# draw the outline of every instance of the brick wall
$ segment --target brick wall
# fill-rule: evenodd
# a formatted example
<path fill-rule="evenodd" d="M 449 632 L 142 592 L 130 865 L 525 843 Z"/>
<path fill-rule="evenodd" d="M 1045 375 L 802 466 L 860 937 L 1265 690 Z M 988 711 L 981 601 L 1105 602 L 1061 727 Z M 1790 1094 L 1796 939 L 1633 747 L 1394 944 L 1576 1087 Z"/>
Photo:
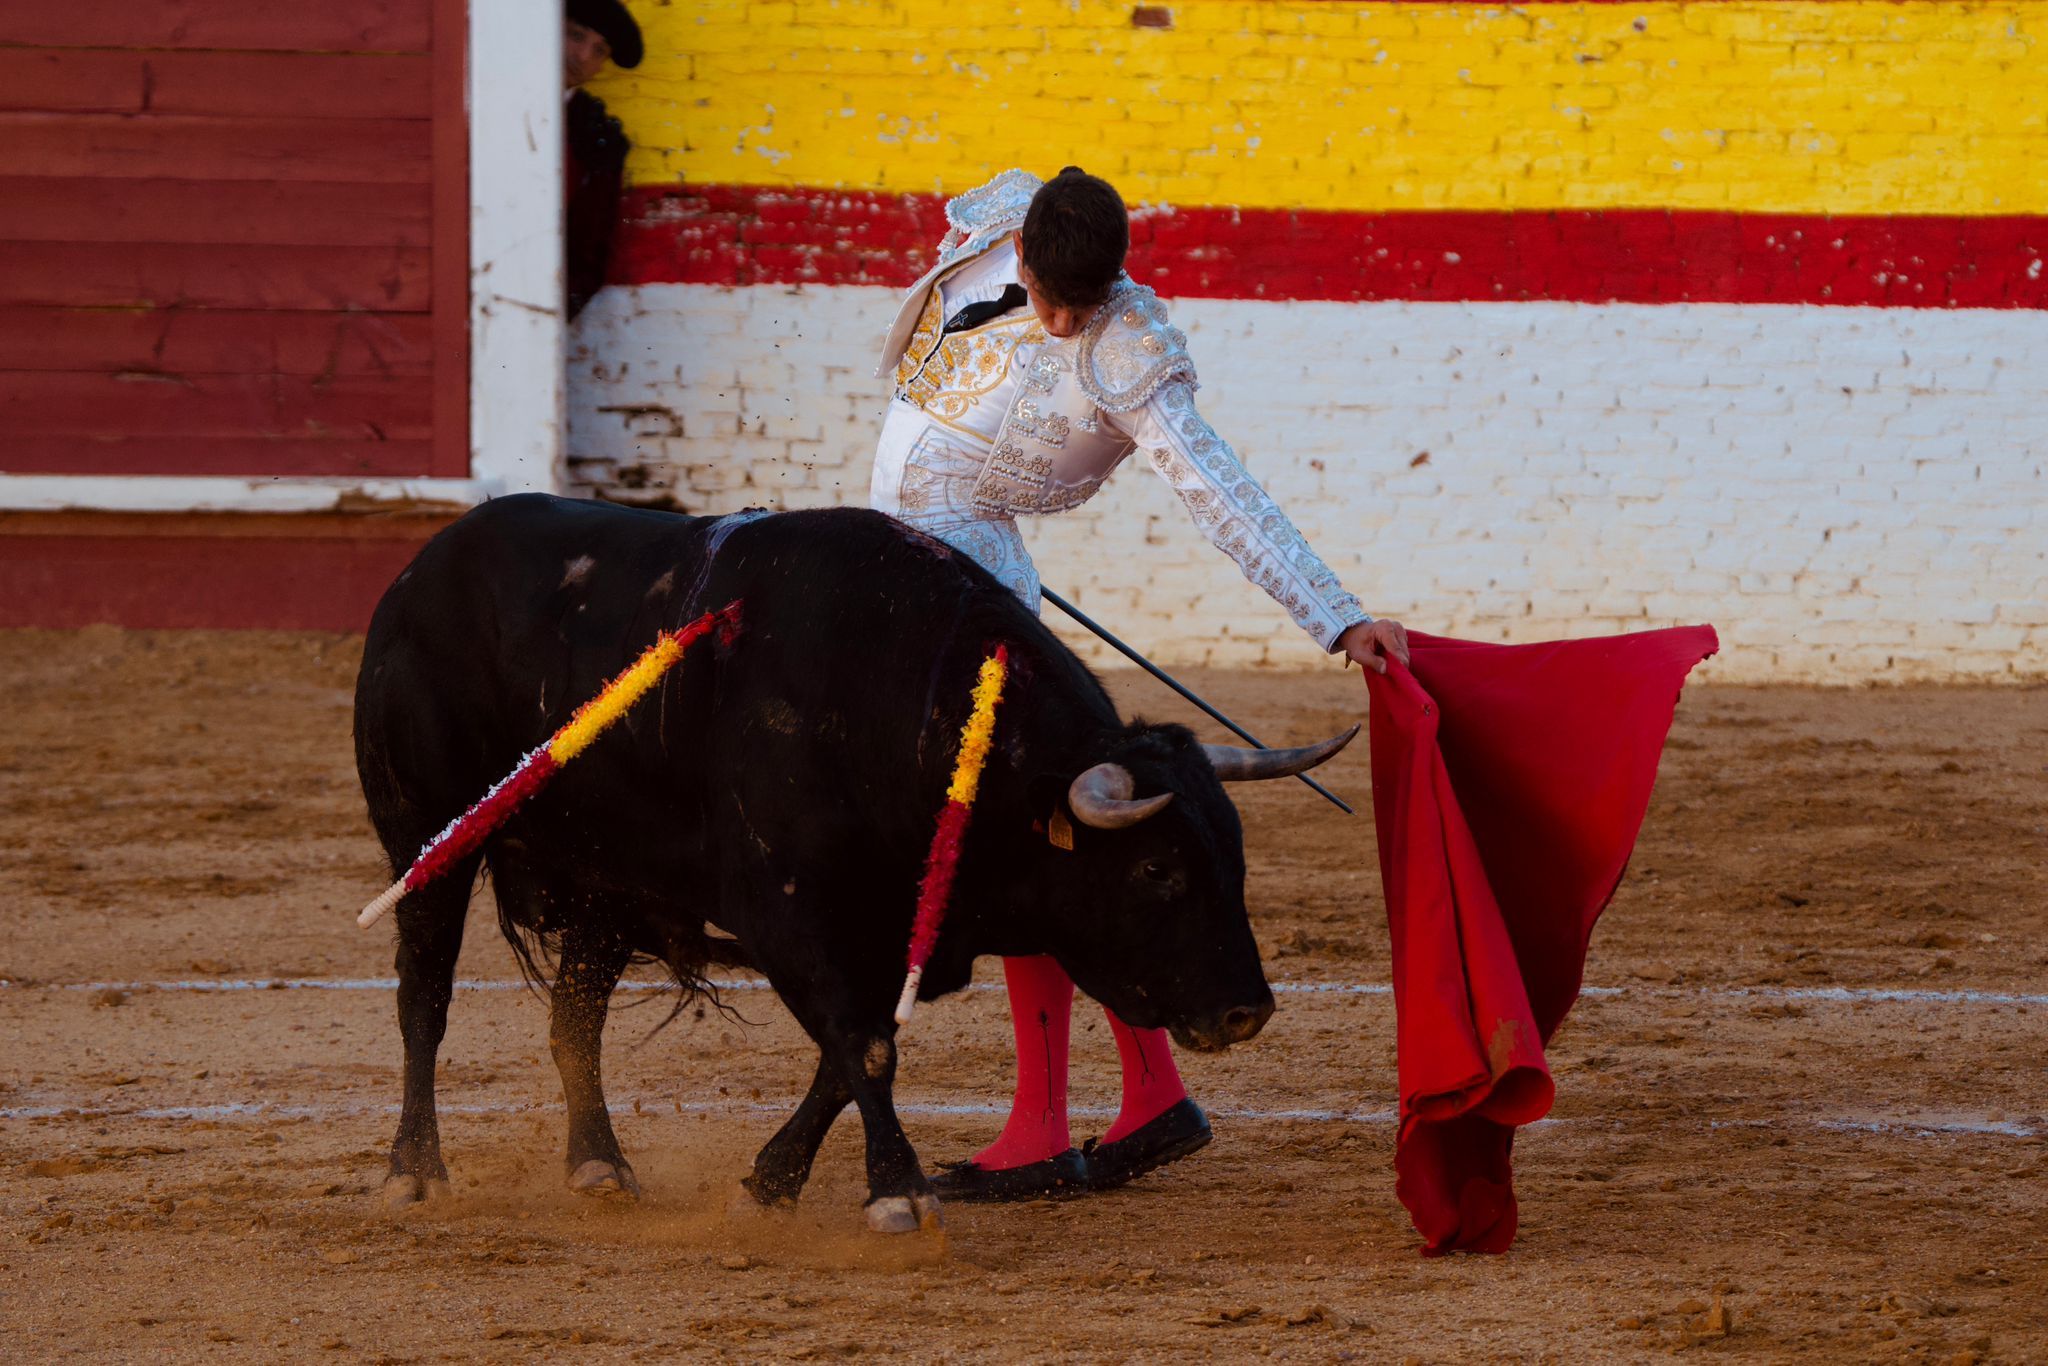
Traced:
<path fill-rule="evenodd" d="M 1089 164 L 1140 203 L 1131 271 L 1170 298 L 1203 373 L 1205 411 L 1367 606 L 1432 631 L 1514 641 L 1710 619 L 1723 630 L 1717 678 L 1828 681 L 2037 678 L 2048 672 L 2048 367 L 2048 181 L 2033 173 L 2048 145 L 2026 70 L 2048 5 L 1815 3 L 1471 7 L 1262 1 L 1169 6 L 1170 29 L 1135 27 L 1129 5 L 960 6 L 898 0 L 882 5 L 644 7 L 649 64 L 604 90 L 636 139 L 634 209 L 617 275 L 571 339 L 572 468 L 591 490 L 704 511 L 862 501 L 886 386 L 868 377 L 899 288 L 925 265 L 942 198 L 1007 165 Z M 1027 528 L 1045 575 L 1164 661 L 1316 667 L 1315 649 L 1202 538 L 1140 459 L 1086 508 Z"/>
<path fill-rule="evenodd" d="M 1175 308 L 1205 377 L 1203 408 L 1367 606 L 1436 632 L 1518 641 L 1711 619 L 1723 629 L 1718 678 L 1828 681 L 2025 677 L 2048 671 L 2048 454 L 2041 441 L 2048 375 L 2023 359 L 2048 354 L 2048 317 L 2032 312 L 1312 303 L 1191 300 Z M 646 286 L 604 292 L 581 321 L 569 392 L 577 477 L 622 499 L 670 498 L 691 511 L 862 503 L 886 387 L 867 373 L 895 295 L 881 288 Z M 1028 527 L 1044 575 L 1164 660 L 1313 667 L 1315 649 L 1201 537 L 1143 460 L 1132 460 L 1088 507 Z"/>

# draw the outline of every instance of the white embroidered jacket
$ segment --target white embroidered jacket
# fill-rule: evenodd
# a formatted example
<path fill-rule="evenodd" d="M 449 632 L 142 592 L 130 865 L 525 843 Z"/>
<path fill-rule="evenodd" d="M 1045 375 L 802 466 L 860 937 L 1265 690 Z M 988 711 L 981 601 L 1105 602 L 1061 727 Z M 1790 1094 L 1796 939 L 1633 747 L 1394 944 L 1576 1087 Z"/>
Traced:
<path fill-rule="evenodd" d="M 1014 169 L 949 203 L 939 261 L 908 293 L 887 339 L 878 374 L 893 372 L 898 396 L 944 430 L 951 447 L 987 450 L 971 496 L 974 515 L 992 520 L 1065 510 L 1086 501 L 1132 450 L 1140 448 L 1180 497 L 1198 528 L 1328 651 L 1348 626 L 1371 619 L 1195 407 L 1196 374 L 1182 334 L 1152 290 L 1123 278 L 1079 334 L 1062 339 L 1049 338 L 1027 305 L 979 326 L 943 335 L 945 318 L 964 304 L 994 298 L 1018 279 L 1010 234 L 1019 227 L 1040 180 Z"/>

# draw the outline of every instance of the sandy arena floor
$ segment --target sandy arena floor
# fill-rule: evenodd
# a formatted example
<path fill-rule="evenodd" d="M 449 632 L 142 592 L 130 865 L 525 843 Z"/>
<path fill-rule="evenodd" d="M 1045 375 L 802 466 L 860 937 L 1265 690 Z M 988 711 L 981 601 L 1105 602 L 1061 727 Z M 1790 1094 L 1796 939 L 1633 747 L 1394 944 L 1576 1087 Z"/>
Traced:
<path fill-rule="evenodd" d="M 1560 1102 L 1517 1146 L 1523 1235 L 1510 1256 L 1423 1261 L 1391 1187 L 1392 1001 L 1382 992 L 1289 992 L 1260 1040 L 1184 1067 L 1219 1131 L 1212 1148 L 1119 1194 L 1059 1205 L 950 1208 L 947 1239 L 884 1240 L 861 1232 L 858 1123 L 841 1120 L 798 1215 L 729 1212 L 738 1175 L 808 1080 L 811 1050 L 768 994 L 734 996 L 754 1026 L 690 1016 L 643 1043 L 662 1005 L 615 1011 L 607 1064 L 622 1137 L 649 1191 L 638 1208 L 580 1202 L 561 1190 L 559 1093 L 539 1002 L 509 985 L 513 960 L 478 903 L 443 1058 L 443 1135 L 459 1198 L 450 1207 L 394 1221 L 375 1207 L 399 1089 L 388 930 L 356 931 L 351 914 L 386 881 L 363 815 L 347 741 L 356 640 L 307 636 L 143 635 L 98 628 L 75 634 L 0 633 L 0 1030 L 0 1350 L 19 1360 L 52 1356 L 501 1360 L 572 1347 L 577 1359 L 861 1355 L 1150 1358 L 1266 1354 L 1316 1360 L 1632 1360 L 1680 1349 L 1767 1359 L 2048 1361 L 2048 690 L 1807 691 L 1695 687 L 1686 695 L 1633 869 L 1595 939 L 1585 997 L 1552 1049 Z M 1387 947 L 1369 818 L 1343 819 L 1289 782 L 1243 793 L 1255 915 L 1275 983 L 1384 984 Z M 1007 1027 L 994 991 L 925 1007 L 906 1036 L 900 1095 L 912 1137 L 928 1161 L 963 1155 L 993 1130 L 1006 1083 Z M 1327 734 L 1363 702 L 1355 674 L 1211 674 L 1191 681 L 1270 738 Z M 1075 1092 L 1085 1136 L 1115 1102 L 1114 1053 L 1097 1011 L 1083 1003 L 1076 1024 Z M 1369 793 L 1361 745 L 1325 776 L 1363 806 Z M 1174 701 L 1139 677 L 1117 684 L 1135 707 L 1178 718 Z"/>

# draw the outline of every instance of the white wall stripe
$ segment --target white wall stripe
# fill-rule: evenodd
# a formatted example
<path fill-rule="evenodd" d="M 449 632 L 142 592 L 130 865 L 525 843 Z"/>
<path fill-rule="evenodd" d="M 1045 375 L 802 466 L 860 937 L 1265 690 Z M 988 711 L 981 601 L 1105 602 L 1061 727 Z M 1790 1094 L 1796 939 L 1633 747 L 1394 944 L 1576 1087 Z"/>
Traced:
<path fill-rule="evenodd" d="M 1343 303 L 1189 299 L 1170 301 L 1204 379 L 1203 411 L 1368 608 L 1438 634 L 1523 641 L 1713 620 L 1725 648 L 1700 676 L 1722 681 L 2011 679 L 2048 673 L 2048 453 L 2038 416 L 2048 396 L 2048 312 L 1720 305 Z M 882 288 L 663 285 L 603 290 L 575 326 L 568 365 L 571 478 L 627 500 L 667 494 L 692 512 L 863 503 L 887 386 L 868 377 L 896 293 Z M 1329 667 L 1309 641 L 1196 532 L 1163 483 L 1135 459 L 1083 510 L 1024 521 L 1045 579 L 1162 663 Z M 1115 663 L 1096 642 L 1048 619 L 1092 663 Z"/>
<path fill-rule="evenodd" d="M 1955 989 L 1736 986 L 1721 987 L 1586 986 L 1580 995 L 1600 998 L 1637 996 L 1664 999 L 1692 997 L 1854 1003 L 1904 1003 L 2048 1006 L 2048 993 L 2012 993 L 1961 988 Z M 0 979 L 0 990 L 122 991 L 213 994 L 234 992 L 295 990 L 385 992 L 396 990 L 396 978 L 258 978 L 250 979 L 185 979 L 43 983 Z M 1276 995 L 1388 996 L 1392 986 L 1380 983 L 1271 983 Z M 529 985 L 518 979 L 458 979 L 453 985 L 459 991 L 517 991 Z M 725 979 L 711 982 L 719 991 L 758 991 L 770 989 L 763 979 Z M 619 992 L 658 992 L 672 989 L 673 984 L 656 980 L 622 980 Z M 1003 989 L 996 983 L 972 983 L 965 990 L 988 993 Z"/>

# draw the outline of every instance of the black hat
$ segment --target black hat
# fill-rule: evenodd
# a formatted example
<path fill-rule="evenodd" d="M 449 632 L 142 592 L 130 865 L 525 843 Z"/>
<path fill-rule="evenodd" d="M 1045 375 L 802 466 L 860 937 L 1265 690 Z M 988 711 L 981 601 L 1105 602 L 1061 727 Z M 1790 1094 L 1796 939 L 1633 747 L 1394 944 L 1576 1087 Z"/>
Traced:
<path fill-rule="evenodd" d="M 622 68 L 635 68 L 641 63 L 644 50 L 639 27 L 621 0 L 565 0 L 565 18 L 601 34 L 611 48 L 612 60 Z"/>

